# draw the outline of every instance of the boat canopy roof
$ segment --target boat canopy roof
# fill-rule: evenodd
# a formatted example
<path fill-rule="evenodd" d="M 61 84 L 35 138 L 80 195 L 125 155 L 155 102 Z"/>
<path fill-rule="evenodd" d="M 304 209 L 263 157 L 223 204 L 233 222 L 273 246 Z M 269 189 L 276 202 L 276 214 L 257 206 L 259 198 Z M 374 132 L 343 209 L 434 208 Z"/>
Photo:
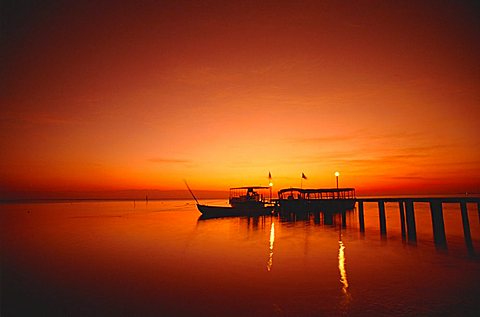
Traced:
<path fill-rule="evenodd" d="M 356 189 L 352 188 L 332 188 L 312 189 L 293 188 L 288 188 L 279 190 L 278 194 L 281 194 L 287 192 L 294 192 L 292 191 L 303 193 L 329 193 L 336 192 L 349 191 L 353 191 Z"/>
<path fill-rule="evenodd" d="M 245 186 L 243 187 L 234 187 L 229 189 L 232 190 L 240 190 L 257 189 L 268 189 L 271 187 L 267 186 Z"/>

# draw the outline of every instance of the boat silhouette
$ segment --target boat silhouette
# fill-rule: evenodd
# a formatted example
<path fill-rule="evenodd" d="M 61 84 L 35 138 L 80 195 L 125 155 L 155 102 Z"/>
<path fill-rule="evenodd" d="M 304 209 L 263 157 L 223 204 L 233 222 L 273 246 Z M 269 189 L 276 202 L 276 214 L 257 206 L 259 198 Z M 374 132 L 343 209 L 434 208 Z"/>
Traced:
<path fill-rule="evenodd" d="M 255 216 L 272 214 L 274 210 L 274 206 L 269 199 L 267 201 L 267 195 L 263 192 L 270 189 L 270 187 L 262 186 L 252 186 L 236 187 L 230 188 L 229 201 L 230 206 L 216 206 L 201 204 L 196 197 L 186 182 L 185 183 L 190 193 L 196 202 L 197 209 L 202 213 L 202 218 L 228 217 L 231 216 Z"/>

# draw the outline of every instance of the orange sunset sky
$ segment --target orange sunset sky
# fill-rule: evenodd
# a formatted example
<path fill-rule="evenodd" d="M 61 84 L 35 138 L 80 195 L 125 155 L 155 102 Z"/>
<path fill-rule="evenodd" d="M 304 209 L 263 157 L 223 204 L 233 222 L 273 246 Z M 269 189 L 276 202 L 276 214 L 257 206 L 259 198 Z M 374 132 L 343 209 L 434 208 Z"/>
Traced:
<path fill-rule="evenodd" d="M 272 173 L 275 190 L 288 186 L 299 186 L 302 171 L 308 177 L 303 187 L 335 187 L 334 171 L 340 171 L 340 186 L 354 186 L 359 194 L 463 193 L 480 191 L 480 8 L 476 1 L 110 1 L 1 1 L 0 91 L 0 199 L 39 197 L 91 196 L 114 191 L 184 190 L 183 178 L 196 190 L 225 190 L 232 186 L 268 184 L 268 171 Z"/>

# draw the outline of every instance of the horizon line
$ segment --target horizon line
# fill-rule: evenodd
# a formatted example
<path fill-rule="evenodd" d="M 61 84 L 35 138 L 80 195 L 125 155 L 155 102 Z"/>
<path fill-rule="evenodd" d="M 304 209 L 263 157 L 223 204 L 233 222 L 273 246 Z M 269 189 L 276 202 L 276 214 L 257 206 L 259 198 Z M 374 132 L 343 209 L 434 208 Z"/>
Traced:
<path fill-rule="evenodd" d="M 190 200 L 195 201 L 192 197 L 169 197 L 157 198 L 135 197 L 105 197 L 101 198 L 89 197 L 79 197 L 81 198 L 66 197 L 62 198 L 58 197 L 53 198 L 0 198 L 0 204 L 30 203 L 35 203 L 76 202 L 95 201 L 99 202 L 104 201 L 128 201 L 139 202 L 160 201 Z M 358 199 L 377 198 L 386 198 L 390 197 L 395 198 L 440 198 L 444 197 L 446 198 L 476 197 L 480 197 L 480 193 L 475 193 L 431 194 L 397 194 L 375 195 L 362 195 L 355 197 Z M 212 197 L 201 197 L 200 199 L 206 200 L 209 199 L 229 199 L 226 197 L 210 196 Z"/>

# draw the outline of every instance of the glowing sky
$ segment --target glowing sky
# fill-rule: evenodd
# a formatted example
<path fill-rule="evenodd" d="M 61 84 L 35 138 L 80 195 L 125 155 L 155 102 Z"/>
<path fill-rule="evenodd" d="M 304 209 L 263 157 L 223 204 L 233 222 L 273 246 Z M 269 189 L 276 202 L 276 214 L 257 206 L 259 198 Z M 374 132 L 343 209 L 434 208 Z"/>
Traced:
<path fill-rule="evenodd" d="M 306 187 L 331 187 L 335 185 L 334 172 L 340 171 L 340 186 L 355 186 L 362 193 L 413 193 L 421 191 L 435 193 L 480 192 L 480 144 L 479 140 L 480 98 L 480 11 L 478 5 L 467 1 L 373 1 L 165 1 L 118 1 L 102 4 L 84 1 L 12 1 L 2 2 L 1 18 L 0 119 L 0 185 L 2 197 L 13 197 L 17 192 L 137 189 L 181 189 L 185 177 L 194 188 L 222 190 L 232 186 L 269 183 L 267 177 L 270 170 L 276 187 L 299 186 L 302 171 L 307 175 Z"/>

